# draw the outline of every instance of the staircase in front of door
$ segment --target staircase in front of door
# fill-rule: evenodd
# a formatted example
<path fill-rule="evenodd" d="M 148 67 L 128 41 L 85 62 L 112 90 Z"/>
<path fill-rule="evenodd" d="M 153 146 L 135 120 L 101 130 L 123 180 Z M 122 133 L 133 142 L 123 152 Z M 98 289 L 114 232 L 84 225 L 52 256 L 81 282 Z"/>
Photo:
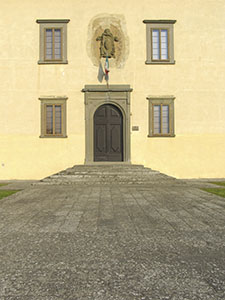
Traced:
<path fill-rule="evenodd" d="M 94 186 L 103 185 L 145 185 L 150 185 L 171 184 L 179 184 L 179 180 L 161 173 L 157 171 L 147 168 L 142 165 L 120 165 L 117 164 L 113 165 L 77 165 L 55 174 L 45 178 L 39 182 L 43 184 L 47 184 L 80 185 L 90 185 Z"/>

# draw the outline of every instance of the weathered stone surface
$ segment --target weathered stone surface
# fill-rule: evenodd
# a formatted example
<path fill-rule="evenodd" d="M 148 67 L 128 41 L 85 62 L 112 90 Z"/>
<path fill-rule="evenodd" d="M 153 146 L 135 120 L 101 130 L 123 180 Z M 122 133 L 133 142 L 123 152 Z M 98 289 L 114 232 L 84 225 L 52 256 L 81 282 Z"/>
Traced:
<path fill-rule="evenodd" d="M 96 39 L 101 36 L 105 29 L 109 29 L 113 36 L 117 37 L 118 41 L 115 45 L 115 58 L 110 58 L 110 68 L 123 68 L 128 57 L 129 53 L 129 39 L 127 33 L 125 17 L 123 15 L 115 14 L 99 14 L 93 18 L 90 22 L 88 27 L 87 50 L 88 55 L 94 65 L 97 67 L 99 66 L 100 54 L 100 44 Z M 102 64 L 105 60 L 103 57 Z"/>
<path fill-rule="evenodd" d="M 74 184 L 97 185 L 122 185 L 124 184 L 129 185 L 133 184 L 137 185 L 142 184 L 148 184 L 165 182 L 168 184 L 180 184 L 180 182 L 174 178 L 161 173 L 157 171 L 153 170 L 149 168 L 145 168 L 141 165 L 133 165 L 114 164 L 110 165 L 76 165 L 44 179 L 40 182 L 47 184 Z"/>
<path fill-rule="evenodd" d="M 42 184 L 28 185 L 26 189 L 0 201 L 0 299 L 7 300 L 94 300 L 207 300 L 225 299 L 225 240 L 225 203 L 224 199 L 199 190 L 191 183 L 176 180 L 165 176 L 160 181 L 160 173 L 155 173 L 158 180 L 138 185 L 70 185 L 66 186 L 61 184 L 51 185 Z M 137 174 L 142 172 L 148 174 L 148 170 L 140 166 L 135 166 Z M 74 172 L 73 168 L 64 173 Z M 80 171 L 86 172 L 81 166 Z"/>

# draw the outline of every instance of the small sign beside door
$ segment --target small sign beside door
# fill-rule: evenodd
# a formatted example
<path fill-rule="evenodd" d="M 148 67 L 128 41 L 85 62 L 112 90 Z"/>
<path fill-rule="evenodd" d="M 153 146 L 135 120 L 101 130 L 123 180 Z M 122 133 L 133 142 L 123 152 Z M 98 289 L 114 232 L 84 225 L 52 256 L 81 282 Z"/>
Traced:
<path fill-rule="evenodd" d="M 139 126 L 132 126 L 132 131 L 139 131 Z"/>

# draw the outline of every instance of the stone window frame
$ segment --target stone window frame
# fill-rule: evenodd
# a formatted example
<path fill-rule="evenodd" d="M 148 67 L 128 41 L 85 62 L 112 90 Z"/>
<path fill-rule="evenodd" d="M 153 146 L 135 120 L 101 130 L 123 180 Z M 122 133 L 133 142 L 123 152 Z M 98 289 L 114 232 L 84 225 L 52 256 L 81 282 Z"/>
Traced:
<path fill-rule="evenodd" d="M 146 24 L 146 59 L 145 64 L 175 64 L 174 55 L 174 26 L 173 26 L 176 22 L 176 20 L 142 20 L 144 21 L 142 22 Z M 159 30 L 166 29 L 168 33 L 168 59 L 164 60 L 153 60 L 152 55 L 152 31 L 153 29 L 157 29 Z"/>
<path fill-rule="evenodd" d="M 39 99 L 41 102 L 41 135 L 38 137 L 43 138 L 67 138 L 66 129 L 66 114 L 67 116 L 66 109 L 66 102 L 68 98 L 69 97 L 63 96 L 42 96 L 44 97 L 39 97 Z M 62 109 L 61 118 L 61 123 L 62 133 L 60 134 L 46 134 L 46 105 L 61 105 Z"/>
<path fill-rule="evenodd" d="M 162 96 L 149 96 L 145 99 L 147 99 L 149 103 L 148 105 L 149 107 L 148 111 L 149 115 L 149 126 L 148 137 L 175 137 L 174 128 L 174 103 L 175 97 L 172 95 L 166 95 Z M 154 134 L 154 124 L 153 126 L 154 119 L 154 115 L 153 106 L 155 105 L 169 105 L 169 133 L 167 134 L 162 133 L 158 134 Z"/>
<path fill-rule="evenodd" d="M 39 59 L 38 64 L 68 64 L 67 55 L 67 23 L 71 20 L 67 19 L 43 19 L 41 20 L 39 19 L 35 21 L 39 24 L 40 24 L 39 53 Z M 45 30 L 47 29 L 60 29 L 61 31 L 61 46 L 62 56 L 60 60 L 48 59 L 47 61 L 45 58 Z"/>

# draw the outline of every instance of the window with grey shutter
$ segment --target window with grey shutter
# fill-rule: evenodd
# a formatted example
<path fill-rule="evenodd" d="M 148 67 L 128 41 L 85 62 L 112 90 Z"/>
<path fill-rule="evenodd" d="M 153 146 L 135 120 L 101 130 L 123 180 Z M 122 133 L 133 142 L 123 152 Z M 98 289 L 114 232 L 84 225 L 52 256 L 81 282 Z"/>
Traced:
<path fill-rule="evenodd" d="M 35 21 L 40 25 L 40 44 L 39 49 L 40 56 L 38 64 L 68 64 L 67 57 L 67 23 L 70 21 L 67 19 L 58 20 L 54 19 L 54 20 L 45 19 L 43 20 L 39 20 Z"/>
<path fill-rule="evenodd" d="M 43 138 L 52 138 L 58 138 L 63 138 L 67 137 L 66 132 L 66 103 L 67 97 L 56 97 L 52 96 L 46 97 L 48 96 L 44 97 L 40 97 L 39 100 L 41 100 L 41 133 L 40 137 Z"/>
<path fill-rule="evenodd" d="M 174 101 L 175 97 L 173 96 L 168 95 L 164 96 L 148 96 L 147 99 L 149 102 L 149 132 L 148 137 L 174 137 Z"/>
<path fill-rule="evenodd" d="M 176 22 L 176 20 L 146 20 L 142 21 L 146 24 L 146 38 L 147 50 L 146 64 L 175 64 L 174 55 L 174 31 L 173 26 Z"/>

